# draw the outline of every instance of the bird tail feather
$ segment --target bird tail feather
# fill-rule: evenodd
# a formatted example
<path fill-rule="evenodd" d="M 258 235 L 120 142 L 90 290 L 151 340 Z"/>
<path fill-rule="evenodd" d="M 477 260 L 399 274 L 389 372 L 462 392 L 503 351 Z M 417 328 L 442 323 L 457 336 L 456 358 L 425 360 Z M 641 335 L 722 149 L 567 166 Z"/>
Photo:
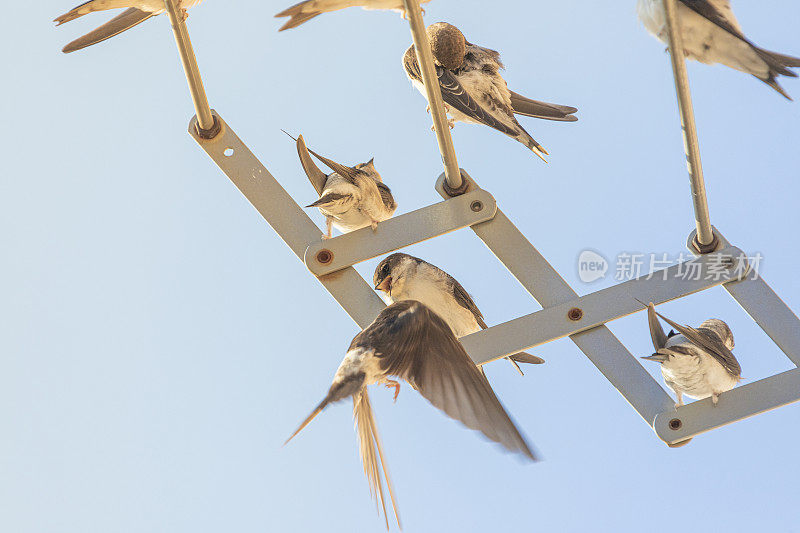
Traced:
<path fill-rule="evenodd" d="M 312 412 L 303 422 L 293 434 L 285 441 L 284 446 L 287 444 L 298 434 L 307 426 L 308 426 L 313 419 L 323 411 L 326 406 L 330 403 L 330 393 Z"/>
<path fill-rule="evenodd" d="M 304 11 L 304 10 L 309 2 L 305 1 L 294 5 L 275 15 L 276 18 L 289 17 L 291 18 L 278 30 L 282 31 L 296 27 L 321 14 L 323 12 L 319 10 Z"/>
<path fill-rule="evenodd" d="M 132 28 L 156 15 L 156 13 L 147 12 L 134 8 L 130 8 L 101 26 L 81 37 L 71 42 L 64 47 L 62 51 L 65 53 L 70 53 L 93 45 L 111 38 Z"/>
<path fill-rule="evenodd" d="M 386 483 L 398 527 L 402 528 L 400 521 L 392 483 L 387 469 L 381 444 L 367 391 L 366 389 L 353 396 L 354 410 L 354 416 L 356 423 L 359 444 L 359 448 L 365 474 L 367 478 L 372 496 L 381 507 L 384 515 L 386 528 L 389 529 L 383 484 L 381 480 L 381 470 Z"/>

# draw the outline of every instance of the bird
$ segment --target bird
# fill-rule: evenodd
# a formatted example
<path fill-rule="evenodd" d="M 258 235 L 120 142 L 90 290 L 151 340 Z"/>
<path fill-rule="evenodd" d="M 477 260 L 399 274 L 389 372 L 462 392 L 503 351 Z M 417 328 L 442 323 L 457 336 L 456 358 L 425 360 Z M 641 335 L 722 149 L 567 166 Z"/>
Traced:
<path fill-rule="evenodd" d="M 316 207 L 325 216 L 327 233 L 322 238 L 331 239 L 333 226 L 345 233 L 370 226 L 375 232 L 378 224 L 392 217 L 398 206 L 389 187 L 384 184 L 374 165 L 374 158 L 365 163 L 350 167 L 335 162 L 308 149 L 302 136 L 294 137 L 284 131 L 288 135 L 295 140 L 301 163 L 309 179 L 319 194 L 320 199 L 305 207 Z M 308 152 L 315 156 L 334 172 L 327 176 L 314 164 Z"/>
<path fill-rule="evenodd" d="M 800 58 L 772 52 L 758 47 L 746 37 L 730 5 L 730 0 L 678 0 L 677 9 L 685 55 L 691 59 L 707 64 L 719 63 L 739 71 L 750 74 L 764 82 L 787 99 L 792 100 L 778 82 L 778 76 L 798 77 L 796 73 L 789 69 L 800 67 Z M 638 0 L 637 9 L 639 18 L 647 30 L 663 42 L 669 41 L 663 0 Z"/>
<path fill-rule="evenodd" d="M 471 429 L 477 430 L 506 449 L 532 461 L 538 460 L 497 398 L 488 382 L 473 363 L 444 320 L 419 301 L 406 300 L 394 303 L 385 308 L 370 325 L 355 337 L 337 370 L 328 393 L 286 442 L 290 441 L 329 405 L 352 397 L 362 464 L 373 496 L 381 506 L 387 529 L 389 525 L 381 476 L 382 470 L 398 526 L 400 522 L 396 501 L 369 399 L 367 386 L 378 383 L 395 390 L 395 400 L 400 389 L 400 383 L 390 378 L 395 377 L 406 381 L 434 406 Z"/>
<path fill-rule="evenodd" d="M 720 394 L 734 388 L 741 381 L 741 366 L 731 350 L 735 347 L 732 331 L 724 321 L 717 319 L 710 319 L 702 322 L 698 328 L 680 325 L 656 312 L 653 303 L 647 305 L 649 327 L 655 353 L 642 359 L 660 363 L 662 375 L 667 386 L 675 393 L 677 398 L 676 407 L 684 405 L 683 394 L 696 400 L 711 397 L 713 405 L 717 405 Z M 675 329 L 665 334 L 659 322 L 658 316 Z"/>
<path fill-rule="evenodd" d="M 373 282 L 375 289 L 383 292 L 391 302 L 414 300 L 421 302 L 440 316 L 450 327 L 457 338 L 477 332 L 488 327 L 480 311 L 471 296 L 456 279 L 443 270 L 419 258 L 403 253 L 395 253 L 382 260 L 374 271 Z M 518 363 L 543 364 L 543 359 L 524 352 L 505 358 L 515 366 L 519 374 L 523 373 Z"/>
<path fill-rule="evenodd" d="M 164 0 L 91 0 L 74 8 L 68 12 L 54 19 L 57 26 L 93 12 L 121 8 L 129 8 L 116 17 L 87 34 L 73 41 L 65 46 L 62 51 L 67 54 L 104 41 L 121 33 L 166 10 Z M 188 16 L 188 9 L 197 5 L 204 0 L 178 0 L 178 7 L 182 10 L 184 21 Z"/>
<path fill-rule="evenodd" d="M 524 144 L 545 162 L 548 152 L 518 122 L 515 115 L 520 115 L 556 121 L 573 122 L 579 120 L 574 115 L 578 108 L 532 100 L 510 90 L 500 72 L 504 68 L 499 52 L 475 45 L 467 41 L 461 31 L 452 25 L 442 21 L 428 26 L 427 31 L 435 62 L 436 72 L 446 110 L 451 117 L 450 128 L 454 127 L 455 122 L 462 122 L 482 124 L 495 129 Z M 416 88 L 427 98 L 414 44 L 404 52 L 403 63 L 406 74 Z"/>
<path fill-rule="evenodd" d="M 402 0 L 307 0 L 296 4 L 275 15 L 276 18 L 291 17 L 278 31 L 282 31 L 296 27 L 317 16 L 325 12 L 330 12 L 352 7 L 362 7 L 368 10 L 389 10 L 401 12 L 406 19 L 404 4 Z M 420 5 L 428 2 L 431 0 L 421 0 Z"/>

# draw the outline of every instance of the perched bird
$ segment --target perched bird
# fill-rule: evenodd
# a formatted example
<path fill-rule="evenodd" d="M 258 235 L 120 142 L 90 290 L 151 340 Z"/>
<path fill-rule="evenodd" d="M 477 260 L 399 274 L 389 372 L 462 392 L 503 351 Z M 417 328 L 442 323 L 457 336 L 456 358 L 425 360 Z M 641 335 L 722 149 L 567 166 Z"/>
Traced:
<path fill-rule="evenodd" d="M 654 306 L 651 302 L 647 307 L 649 327 L 653 344 L 656 351 L 653 355 L 642 358 L 661 363 L 661 371 L 666 384 L 677 396 L 676 406 L 683 406 L 683 394 L 695 399 L 712 398 L 712 402 L 716 406 L 720 394 L 734 388 L 741 379 L 741 366 L 731 351 L 734 347 L 733 334 L 726 323 L 718 319 L 710 319 L 703 322 L 698 329 L 687 326 L 682 326 L 656 312 Z M 674 329 L 666 336 L 657 318 L 660 317 Z"/>
<path fill-rule="evenodd" d="M 121 8 L 129 8 L 118 16 L 89 33 L 70 43 L 63 48 L 64 53 L 73 52 L 103 41 L 115 36 L 166 10 L 164 0 L 91 0 L 78 6 L 53 20 L 59 25 L 93 12 Z M 204 0 L 179 0 L 178 4 L 183 13 L 184 21 L 188 14 L 188 10 Z"/>
<path fill-rule="evenodd" d="M 291 17 L 278 31 L 282 31 L 296 27 L 317 16 L 325 12 L 330 12 L 352 7 L 362 7 L 368 10 L 391 10 L 401 12 L 404 18 L 406 17 L 403 0 L 308 0 L 298 3 L 275 15 L 276 18 Z M 431 0 L 421 0 L 420 5 L 428 2 Z"/>
<path fill-rule="evenodd" d="M 404 253 L 395 253 L 384 259 L 376 268 L 373 278 L 374 288 L 386 294 L 392 302 L 415 300 L 421 302 L 441 317 L 450 327 L 456 337 L 460 337 L 477 332 L 488 327 L 485 322 L 482 314 L 471 297 L 459 282 L 445 271 L 423 260 Z M 544 359 L 522 352 L 506 358 L 522 373 L 518 363 L 543 364 Z"/>
<path fill-rule="evenodd" d="M 758 47 L 745 36 L 740 25 L 733 12 L 729 0 L 677 0 L 677 13 L 680 21 L 682 40 L 686 56 L 706 64 L 719 63 L 756 77 L 790 100 L 789 96 L 779 84 L 777 80 L 778 76 L 798 77 L 796 73 L 789 69 L 793 67 L 800 67 L 800 58 L 793 57 L 768 51 Z M 666 44 L 669 40 L 664 7 L 662 0 L 638 0 L 637 9 L 639 17 L 647 30 Z"/>
<path fill-rule="evenodd" d="M 317 207 L 326 218 L 327 233 L 324 238 L 332 238 L 332 225 L 344 233 L 370 226 L 375 231 L 378 223 L 390 219 L 398 207 L 390 190 L 383 182 L 380 175 L 375 169 L 373 160 L 351 167 L 342 165 L 307 149 L 302 135 L 296 139 L 287 133 L 291 138 L 295 139 L 301 163 L 308 177 L 320 196 L 319 200 L 306 207 Z M 327 176 L 314 164 L 308 152 L 315 156 L 334 172 Z"/>
<path fill-rule="evenodd" d="M 388 530 L 388 519 L 378 461 L 381 467 L 399 526 L 397 506 L 367 392 L 367 385 L 382 384 L 395 390 L 395 400 L 401 385 L 390 378 L 395 377 L 405 380 L 433 405 L 469 428 L 480 431 L 489 439 L 500 444 L 510 451 L 519 453 L 534 461 L 534 454 L 497 398 L 487 380 L 478 370 L 442 318 L 418 301 L 405 301 L 392 304 L 381 312 L 372 324 L 354 338 L 334 377 L 329 392 L 289 439 L 293 438 L 303 429 L 328 405 L 352 397 L 363 466 L 373 495 L 381 505 Z"/>
<path fill-rule="evenodd" d="M 440 21 L 428 27 L 427 31 L 436 65 L 436 71 L 446 109 L 452 118 L 450 122 L 452 128 L 455 122 L 484 124 L 504 133 L 525 145 L 543 160 L 548 153 L 517 121 L 515 114 L 556 121 L 577 121 L 576 108 L 547 103 L 529 99 L 509 90 L 506 82 L 498 71 L 504 68 L 498 52 L 469 43 L 457 27 Z M 403 62 L 405 71 L 414 86 L 427 97 L 415 49 L 413 45 L 405 51 Z"/>

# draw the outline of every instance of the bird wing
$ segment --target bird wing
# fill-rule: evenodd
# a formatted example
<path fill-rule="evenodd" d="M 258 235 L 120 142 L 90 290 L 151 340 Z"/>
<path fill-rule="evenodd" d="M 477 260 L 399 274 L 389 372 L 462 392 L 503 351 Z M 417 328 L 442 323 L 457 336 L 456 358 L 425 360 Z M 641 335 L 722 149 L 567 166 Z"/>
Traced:
<path fill-rule="evenodd" d="M 511 103 L 514 113 L 522 115 L 546 120 L 574 122 L 579 119 L 572 114 L 578 112 L 577 108 L 538 101 L 527 98 L 510 90 Z"/>
<path fill-rule="evenodd" d="M 65 53 L 70 53 L 79 50 L 106 40 L 119 34 L 137 25 L 154 16 L 159 13 L 143 11 L 136 8 L 130 8 L 101 26 L 81 37 L 71 42 L 64 47 L 62 51 Z"/>
<path fill-rule="evenodd" d="M 724 14 L 720 9 L 707 0 L 678 0 L 687 7 L 729 33 L 753 46 L 745 36 Z"/>
<path fill-rule="evenodd" d="M 307 0 L 298 3 L 286 9 L 275 15 L 276 18 L 287 17 L 291 17 L 278 31 L 282 31 L 296 27 L 317 16 L 323 13 L 365 4 L 364 0 Z"/>
<path fill-rule="evenodd" d="M 350 203 L 353 199 L 353 194 L 344 194 L 333 192 L 328 192 L 315 202 L 307 206 L 307 208 L 316 207 L 322 207 L 331 208 L 337 205 L 344 205 Z"/>
<path fill-rule="evenodd" d="M 437 65 L 436 71 L 444 103 L 477 121 L 500 131 L 508 135 L 516 136 L 519 132 L 499 121 L 470 96 L 452 72 Z M 404 59 L 404 67 L 408 76 L 413 80 L 423 83 L 423 81 L 413 45 L 406 52 Z"/>
<path fill-rule="evenodd" d="M 306 144 L 302 135 L 300 134 L 296 140 L 297 149 L 301 164 L 309 180 L 316 191 L 320 195 L 322 195 L 328 176 L 317 167 L 308 151 Z"/>
<path fill-rule="evenodd" d="M 453 284 L 452 291 L 455 299 L 459 305 L 471 312 L 482 329 L 487 329 L 488 327 L 484 320 L 484 318 L 471 296 L 455 278 L 450 277 Z"/>
<path fill-rule="evenodd" d="M 709 329 L 705 328 L 695 328 L 678 324 L 658 313 L 655 313 L 663 320 L 694 344 L 703 349 L 716 360 L 731 374 L 737 376 L 741 375 L 741 367 L 738 361 L 734 355 L 727 347 L 721 339 Z"/>
<path fill-rule="evenodd" d="M 652 341 L 655 350 L 658 351 L 666 346 L 668 338 L 663 329 L 658 319 L 657 313 L 655 310 L 654 304 L 652 302 L 647 306 L 648 314 L 648 322 Z"/>
<path fill-rule="evenodd" d="M 436 407 L 468 427 L 480 431 L 488 438 L 503 445 L 507 450 L 520 453 L 535 461 L 533 453 L 497 398 L 487 380 L 469 357 L 445 321 L 420 302 L 408 300 L 395 303 L 383 310 L 374 323 L 355 338 L 350 349 L 361 348 L 373 350 L 380 361 L 380 368 L 385 374 L 405 379 Z"/>
<path fill-rule="evenodd" d="M 398 509 L 390 476 L 388 472 L 376 424 L 366 388 L 359 393 L 353 396 L 354 416 L 356 422 L 359 448 L 365 475 L 368 481 L 372 497 L 380 504 L 385 519 L 387 531 L 389 527 L 383 484 L 381 480 L 381 471 L 384 477 L 391 501 L 394 514 L 399 528 L 402 529 L 399 517 Z"/>

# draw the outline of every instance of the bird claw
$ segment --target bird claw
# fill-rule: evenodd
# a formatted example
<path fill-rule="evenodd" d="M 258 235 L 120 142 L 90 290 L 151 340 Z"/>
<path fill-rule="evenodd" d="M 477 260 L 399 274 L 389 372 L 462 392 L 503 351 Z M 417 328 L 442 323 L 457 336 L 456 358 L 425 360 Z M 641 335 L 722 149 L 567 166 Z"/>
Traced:
<path fill-rule="evenodd" d="M 387 380 L 384 384 L 385 387 L 390 389 L 394 387 L 394 391 L 393 400 L 396 402 L 399 395 L 401 386 L 399 382 L 392 380 Z"/>
<path fill-rule="evenodd" d="M 377 231 L 378 225 L 378 221 L 374 221 L 374 219 L 371 223 L 371 226 L 373 233 Z"/>
<path fill-rule="evenodd" d="M 182 9 L 182 21 L 184 22 L 188 19 L 189 15 L 188 10 L 184 9 Z"/>

